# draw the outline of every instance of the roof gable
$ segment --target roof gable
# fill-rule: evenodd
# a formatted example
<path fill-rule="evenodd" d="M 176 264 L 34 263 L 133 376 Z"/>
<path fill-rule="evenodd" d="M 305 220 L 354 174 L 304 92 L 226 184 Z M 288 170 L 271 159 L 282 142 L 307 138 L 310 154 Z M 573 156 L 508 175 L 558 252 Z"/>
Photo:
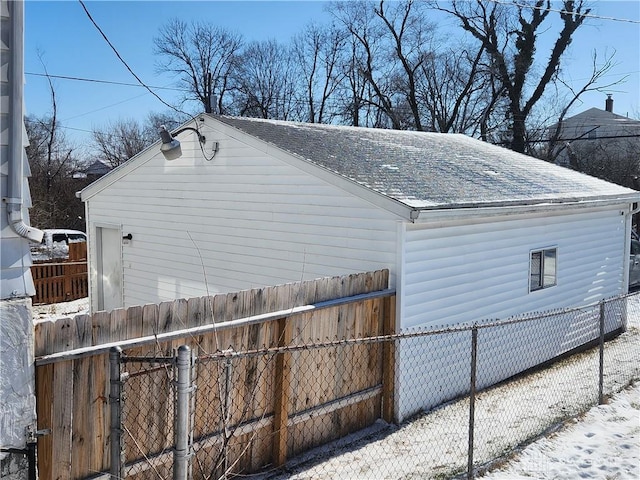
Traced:
<path fill-rule="evenodd" d="M 270 144 L 303 160 L 319 166 L 389 198 L 416 209 L 459 208 L 478 206 L 526 205 L 582 201 L 627 196 L 638 198 L 637 192 L 599 179 L 462 135 L 300 123 L 238 117 L 216 116 L 217 120 Z"/>
<path fill-rule="evenodd" d="M 385 206 L 395 212 L 395 205 L 408 210 L 447 209 L 477 207 L 526 206 L 620 199 L 624 201 L 640 201 L 640 193 L 596 178 L 463 135 L 378 129 L 320 124 L 311 124 L 249 118 L 207 115 L 199 117 L 199 121 L 209 125 L 218 123 L 221 136 L 232 134 L 246 143 L 269 145 L 269 153 L 312 167 L 311 174 L 328 171 L 328 180 L 342 178 L 342 185 L 355 185 L 353 193 L 376 203 L 375 198 L 384 199 Z M 156 143 L 91 184 L 80 193 L 84 202 L 148 161 L 165 162 Z M 195 119 L 184 125 L 195 125 Z"/>
<path fill-rule="evenodd" d="M 629 127 L 640 128 L 640 121 L 636 120 L 604 110 L 593 107 L 571 117 L 564 119 L 562 123 L 564 127 L 575 126 L 588 126 L 592 125 L 607 126 L 616 126 L 624 128 Z"/>

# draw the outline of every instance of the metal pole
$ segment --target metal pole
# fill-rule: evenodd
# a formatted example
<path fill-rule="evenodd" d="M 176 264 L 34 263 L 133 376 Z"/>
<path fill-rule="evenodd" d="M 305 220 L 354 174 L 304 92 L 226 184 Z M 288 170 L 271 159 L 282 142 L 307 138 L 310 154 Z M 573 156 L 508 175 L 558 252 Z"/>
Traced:
<path fill-rule="evenodd" d="M 197 389 L 197 377 L 198 349 L 192 350 L 191 363 L 191 380 L 190 410 L 190 428 L 188 432 L 188 438 L 189 450 L 193 457 L 194 451 L 194 430 L 196 421 L 195 417 L 196 411 L 196 395 L 195 393 Z M 192 474 L 193 462 L 189 462 L 188 477 L 193 478 Z"/>
<path fill-rule="evenodd" d="M 476 381 L 477 373 L 477 339 L 478 331 L 477 327 L 473 327 L 472 332 L 471 357 L 471 375 L 470 382 L 469 405 L 469 421 L 468 444 L 468 460 L 467 473 L 468 479 L 473 479 L 474 477 L 473 457 L 474 447 L 474 434 L 475 412 Z"/>
<path fill-rule="evenodd" d="M 225 440 L 224 444 L 223 472 L 222 479 L 228 479 L 228 474 L 229 463 L 228 460 L 228 439 L 231 437 L 229 428 L 231 409 L 231 392 L 232 370 L 232 361 L 230 357 L 225 360 L 225 385 L 223 409 L 224 413 L 224 424 Z"/>
<path fill-rule="evenodd" d="M 599 403 L 600 405 L 604 404 L 604 348 L 605 326 L 605 305 L 604 300 L 600 302 L 599 322 L 600 320 L 600 334 L 599 357 Z"/>
<path fill-rule="evenodd" d="M 189 476 L 190 451 L 189 444 L 189 419 L 191 384 L 191 352 L 188 346 L 184 345 L 179 347 L 177 361 L 176 404 L 175 442 L 173 480 L 188 480 Z"/>
<path fill-rule="evenodd" d="M 110 452 L 110 472 L 111 480 L 119 480 L 123 478 L 122 475 L 122 414 L 121 416 L 122 400 L 121 363 L 122 348 L 116 346 L 110 348 L 109 358 L 110 366 L 110 391 L 109 396 L 111 429 Z"/>

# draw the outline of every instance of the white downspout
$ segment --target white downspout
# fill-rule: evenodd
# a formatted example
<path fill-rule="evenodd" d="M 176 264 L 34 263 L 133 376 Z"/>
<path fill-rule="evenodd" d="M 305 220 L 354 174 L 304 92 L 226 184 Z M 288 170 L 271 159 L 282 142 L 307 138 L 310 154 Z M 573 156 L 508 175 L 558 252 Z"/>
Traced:
<path fill-rule="evenodd" d="M 18 235 L 33 242 L 42 242 L 43 232 L 26 224 L 23 218 L 22 209 L 24 199 L 23 194 L 24 171 L 23 162 L 24 149 L 23 144 L 23 101 L 24 67 L 23 63 L 24 47 L 24 2 L 20 1 L 12 2 L 11 21 L 12 27 L 9 72 L 10 89 L 9 96 L 9 147 L 7 197 L 3 199 L 7 207 L 8 222 L 14 232 Z"/>

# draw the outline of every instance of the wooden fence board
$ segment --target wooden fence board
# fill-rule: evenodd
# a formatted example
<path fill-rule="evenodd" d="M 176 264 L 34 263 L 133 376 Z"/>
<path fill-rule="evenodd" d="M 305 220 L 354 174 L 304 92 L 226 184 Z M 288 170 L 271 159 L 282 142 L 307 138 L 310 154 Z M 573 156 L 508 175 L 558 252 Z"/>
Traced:
<path fill-rule="evenodd" d="M 51 430 L 50 434 L 38 438 L 37 446 L 38 452 L 38 465 L 40 478 L 49 480 L 53 478 L 53 434 L 53 424 L 52 420 L 53 416 L 54 390 L 53 392 L 54 374 L 54 364 L 36 367 L 36 396 L 37 400 L 36 404 L 37 422 L 38 430 Z"/>
<path fill-rule="evenodd" d="M 109 317 L 109 326 L 110 336 L 111 342 L 126 339 L 126 331 L 125 327 L 127 315 L 126 309 L 120 308 L 111 311 Z"/>
<path fill-rule="evenodd" d="M 74 380 L 73 371 L 73 360 L 54 364 L 53 380 L 51 437 L 54 454 L 50 456 L 52 460 L 52 479 L 56 480 L 70 478 L 72 456 L 71 439 L 72 441 L 73 399 Z"/>
<path fill-rule="evenodd" d="M 383 383 L 383 364 L 393 354 L 379 346 L 360 344 L 355 346 L 300 350 L 273 355 L 233 357 L 228 412 L 222 411 L 226 395 L 226 359 L 202 359 L 196 365 L 195 418 L 207 419 L 195 424 L 194 439 L 206 438 L 212 455 L 226 453 L 229 470 L 237 474 L 283 461 L 305 446 L 316 445 L 355 428 L 362 428 L 374 421 L 386 405 L 382 400 L 393 393 Z M 99 345 L 216 323 L 272 312 L 362 293 L 376 287 L 386 288 L 387 272 L 382 271 L 265 288 L 96 313 L 92 315 L 36 324 L 35 349 L 38 357 L 81 347 Z M 109 466 L 109 373 L 108 353 L 36 366 L 39 428 L 52 428 L 52 434 L 39 440 L 40 474 L 42 480 L 71 478 L 75 480 L 107 470 Z M 389 331 L 391 323 L 383 328 L 382 319 L 391 310 L 385 298 L 293 313 L 257 323 L 250 323 L 205 333 L 183 334 L 179 339 L 126 349 L 125 355 L 170 355 L 179 345 L 188 344 L 202 355 L 231 348 L 235 351 L 254 351 L 277 345 L 284 346 L 378 334 Z M 131 459 L 170 450 L 173 431 L 173 413 L 170 369 L 161 372 L 163 381 L 149 383 L 151 374 L 130 377 L 124 385 L 137 410 L 133 435 L 140 437 L 149 452 L 135 452 L 129 444 L 126 450 Z M 223 451 L 222 432 L 226 419 L 235 435 Z M 126 371 L 132 374 L 149 367 L 135 363 L 126 365 Z M 200 467 L 213 471 L 215 467 L 199 456 Z M 153 464 L 164 465 L 166 459 L 158 457 Z"/>
<path fill-rule="evenodd" d="M 153 335 L 159 333 L 158 326 L 159 318 L 159 314 L 158 305 L 152 304 L 147 304 L 142 307 L 142 317 L 141 334 L 142 336 Z"/>
<path fill-rule="evenodd" d="M 48 304 L 74 300 L 86 297 L 88 296 L 88 272 L 86 259 L 79 261 L 63 261 L 57 260 L 53 262 L 35 263 L 31 266 L 31 271 L 34 283 L 36 294 L 33 298 L 33 304 Z"/>
<path fill-rule="evenodd" d="M 91 317 L 92 331 L 92 341 L 93 345 L 98 345 L 110 342 L 112 338 L 111 333 L 110 316 L 109 312 L 103 311 L 94 313 Z"/>
<path fill-rule="evenodd" d="M 205 297 L 194 297 L 187 300 L 187 317 L 189 320 L 188 322 L 190 326 L 200 326 L 206 324 L 205 309 Z"/>

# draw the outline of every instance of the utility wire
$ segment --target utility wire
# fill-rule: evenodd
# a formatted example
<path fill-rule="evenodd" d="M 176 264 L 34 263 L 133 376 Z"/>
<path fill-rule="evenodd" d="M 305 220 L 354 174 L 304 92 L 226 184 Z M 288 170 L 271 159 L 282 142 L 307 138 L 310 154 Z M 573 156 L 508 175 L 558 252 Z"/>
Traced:
<path fill-rule="evenodd" d="M 528 8 L 534 10 L 538 10 L 554 12 L 564 14 L 575 14 L 578 12 L 544 7 L 537 7 L 533 5 L 520 3 L 514 1 L 500 0 L 487 0 L 493 3 L 508 6 L 516 6 L 522 8 Z M 596 14 L 586 13 L 580 13 L 579 15 L 583 17 L 612 21 L 623 22 L 627 23 L 640 24 L 640 20 L 635 20 L 604 16 Z"/>
<path fill-rule="evenodd" d="M 179 113 L 183 114 L 186 112 L 182 112 L 174 106 L 169 104 L 165 101 L 156 93 L 148 86 L 143 82 L 122 57 L 118 51 L 105 34 L 100 27 L 93 18 L 87 8 L 83 0 L 78 0 L 85 12 L 89 19 L 119 59 L 127 69 L 141 85 L 145 88 L 155 97 L 162 103 L 173 110 Z"/>
<path fill-rule="evenodd" d="M 93 18 L 82 0 L 78 0 L 89 19 L 122 63 L 138 82 L 163 104 L 180 114 L 183 114 L 195 119 L 192 115 L 182 111 L 165 101 L 139 78 L 136 74 L 122 57 L 118 51 L 105 34 Z M 209 159 L 207 156 L 203 145 L 199 140 L 198 144 L 202 153 L 206 160 L 211 160 L 215 155 L 215 151 Z M 199 128 L 197 120 L 194 124 L 199 137 L 202 137 Z"/>
<path fill-rule="evenodd" d="M 122 86 L 141 87 L 145 88 L 145 85 L 130 83 L 96 79 L 61 75 L 56 75 L 40 73 L 29 72 L 25 72 L 25 75 L 44 77 L 68 80 L 96 83 L 109 84 Z M 153 88 L 159 90 L 170 90 L 175 91 L 188 92 L 188 90 L 174 87 L 149 86 L 148 88 Z"/>

